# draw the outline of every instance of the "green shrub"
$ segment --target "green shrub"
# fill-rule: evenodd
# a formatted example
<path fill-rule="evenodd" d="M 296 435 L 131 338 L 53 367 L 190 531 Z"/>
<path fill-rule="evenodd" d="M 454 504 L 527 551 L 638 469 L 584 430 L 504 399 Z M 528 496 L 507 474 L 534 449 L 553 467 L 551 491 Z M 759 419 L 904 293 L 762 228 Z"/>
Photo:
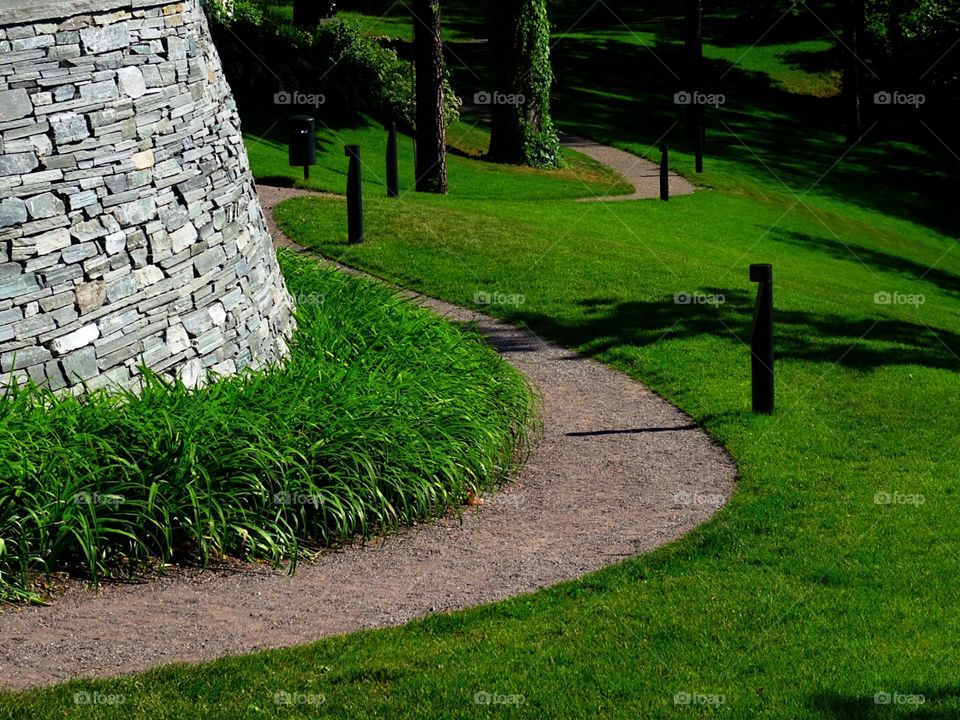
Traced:
<path fill-rule="evenodd" d="M 220 556 L 294 562 L 308 549 L 373 535 L 462 506 L 469 493 L 502 482 L 523 439 L 531 401 L 523 380 L 498 355 L 467 334 L 381 286 L 322 269 L 289 253 L 280 256 L 291 290 L 301 299 L 290 361 L 282 368 L 226 378 L 196 391 L 148 374 L 141 394 L 94 392 L 83 398 L 57 396 L 35 385 L 0 396 L 0 599 L 31 599 L 31 578 L 41 571 L 84 570 L 92 579 L 160 562 L 203 563 Z"/>
<path fill-rule="evenodd" d="M 356 21 L 336 20 L 322 23 L 310 34 L 273 15 L 265 16 L 261 7 L 244 0 L 238 0 L 231 16 L 217 3 L 209 7 L 212 31 L 229 83 L 238 97 L 260 106 L 276 93 L 285 90 L 325 95 L 324 112 L 336 115 L 365 113 L 383 120 L 395 120 L 407 131 L 413 127 L 415 112 L 414 74 L 412 64 L 375 38 L 365 35 Z M 458 119 L 461 102 L 448 84 L 446 109 L 448 125 Z"/>

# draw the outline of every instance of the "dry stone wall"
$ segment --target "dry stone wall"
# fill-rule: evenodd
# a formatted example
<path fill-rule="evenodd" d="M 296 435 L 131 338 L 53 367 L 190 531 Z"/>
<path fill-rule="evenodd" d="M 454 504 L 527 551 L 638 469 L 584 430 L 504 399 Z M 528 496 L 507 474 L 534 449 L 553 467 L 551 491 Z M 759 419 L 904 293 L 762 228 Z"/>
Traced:
<path fill-rule="evenodd" d="M 254 188 L 235 105 L 198 0 L 171 3 L 152 0 L 64 0 L 5 0 L 0 5 L 0 362 L 3 384 L 30 377 L 55 389 L 135 385 L 140 365 L 180 377 L 189 385 L 283 360 L 292 328 L 291 299 L 286 290 Z"/>

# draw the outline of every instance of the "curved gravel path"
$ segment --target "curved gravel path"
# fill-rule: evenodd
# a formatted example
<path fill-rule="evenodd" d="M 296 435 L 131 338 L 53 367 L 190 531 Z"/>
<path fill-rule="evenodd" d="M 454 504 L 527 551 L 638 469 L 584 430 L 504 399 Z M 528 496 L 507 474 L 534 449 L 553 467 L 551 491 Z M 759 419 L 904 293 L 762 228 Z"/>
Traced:
<path fill-rule="evenodd" d="M 659 546 L 686 533 L 716 512 L 733 490 L 736 470 L 728 455 L 686 416 L 642 385 L 601 364 L 545 342 L 532 333 L 467 310 L 424 297 L 423 304 L 454 321 L 474 320 L 504 358 L 529 378 L 542 395 L 544 432 L 512 485 L 488 497 L 480 508 L 466 511 L 460 523 L 453 517 L 408 529 L 383 541 L 324 553 L 314 562 L 301 564 L 295 576 L 263 567 L 234 566 L 199 572 L 180 570 L 156 581 L 137 585 L 107 585 L 95 590 L 72 582 L 51 607 L 22 607 L 0 613 L 0 686 L 19 688 L 53 683 L 76 677 L 99 677 L 133 672 L 175 661 L 199 662 L 222 656 L 306 643 L 328 635 L 399 624 L 430 613 L 464 608 L 532 591 L 573 578 Z M 260 188 L 265 208 L 302 191 Z"/>
<path fill-rule="evenodd" d="M 563 146 L 577 151 L 609 167 L 624 177 L 635 189 L 635 193 L 608 197 L 584 198 L 580 202 L 595 202 L 624 201 L 646 199 L 659 199 L 660 195 L 659 168 L 658 164 L 619 149 L 603 145 L 587 139 L 565 134 L 561 139 Z M 695 190 L 695 186 L 672 170 L 669 174 L 669 189 L 671 197 L 692 194 Z"/>

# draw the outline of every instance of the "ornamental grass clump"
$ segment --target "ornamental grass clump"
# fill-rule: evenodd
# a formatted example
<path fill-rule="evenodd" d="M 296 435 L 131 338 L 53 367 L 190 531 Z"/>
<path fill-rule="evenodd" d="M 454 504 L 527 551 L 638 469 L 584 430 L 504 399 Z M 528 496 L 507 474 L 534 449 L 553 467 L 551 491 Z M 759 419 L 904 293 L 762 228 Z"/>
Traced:
<path fill-rule="evenodd" d="M 283 252 L 280 258 L 292 292 L 301 299 L 289 362 L 280 367 L 223 378 L 196 391 L 145 370 L 140 392 L 93 391 L 82 397 L 55 394 L 35 385 L 8 389 L 0 399 L 0 600 L 37 600 L 33 581 L 52 571 L 81 572 L 93 581 L 171 563 L 203 565 L 222 557 L 295 563 L 311 550 L 385 532 L 459 508 L 473 492 L 502 483 L 524 443 L 532 408 L 530 392 L 521 377 L 478 339 L 379 285 L 342 275 Z"/>

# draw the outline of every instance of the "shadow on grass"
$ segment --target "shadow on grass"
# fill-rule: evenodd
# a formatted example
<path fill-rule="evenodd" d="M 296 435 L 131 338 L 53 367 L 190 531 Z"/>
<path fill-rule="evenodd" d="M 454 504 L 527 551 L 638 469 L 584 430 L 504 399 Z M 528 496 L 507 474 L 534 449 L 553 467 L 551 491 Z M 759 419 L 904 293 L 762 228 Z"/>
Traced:
<path fill-rule="evenodd" d="M 256 179 L 257 185 L 281 188 L 291 188 L 295 187 L 297 179 L 291 176 L 261 176 Z"/>
<path fill-rule="evenodd" d="M 827 713 L 829 717 L 845 720 L 879 720 L 883 718 L 895 718 L 905 720 L 954 720 L 960 716 L 960 688 L 950 688 L 937 690 L 926 688 L 921 691 L 906 693 L 881 692 L 874 696 L 862 697 L 852 697 L 833 694 L 814 695 L 810 700 L 810 706 L 821 713 Z M 923 698 L 923 703 L 919 702 L 917 698 Z"/>
<path fill-rule="evenodd" d="M 846 245 L 842 241 L 778 228 L 770 233 L 773 239 L 808 250 L 815 250 L 823 252 L 833 258 L 864 265 L 869 269 L 887 273 L 898 273 L 908 276 L 914 280 L 932 283 L 942 290 L 953 292 L 960 292 L 960 276 L 913 260 L 857 245 Z M 878 287 L 878 291 L 892 289 Z"/>
<path fill-rule="evenodd" d="M 707 135 L 706 158 L 736 161 L 750 177 L 791 199 L 808 192 L 828 194 L 868 209 L 922 223 L 950 235 L 960 230 L 953 208 L 955 161 L 948 148 L 954 141 L 949 129 L 932 107 L 903 114 L 877 113 L 866 125 L 871 128 L 863 143 L 851 150 L 843 143 L 837 118 L 843 117 L 839 99 L 792 94 L 765 73 L 746 71 L 725 60 L 705 60 L 703 91 L 725 95 L 726 104 L 706 111 Z M 653 146 L 662 141 L 691 154 L 693 147 L 684 124 L 686 107 L 675 104 L 673 95 L 682 89 L 683 46 L 658 37 L 656 45 L 630 44 L 628 36 L 621 40 L 567 38 L 559 41 L 553 57 L 557 83 L 554 106 L 559 125 L 599 141 Z M 820 68 L 827 63 L 829 53 L 800 54 Z M 927 153 L 905 142 L 924 144 Z M 789 60 L 802 62 L 796 53 Z"/>
<path fill-rule="evenodd" d="M 748 353 L 752 330 L 754 297 L 746 292 L 721 288 L 704 288 L 703 293 L 725 296 L 726 303 L 718 306 L 675 304 L 673 296 L 650 302 L 620 302 L 595 298 L 578 301 L 578 305 L 587 308 L 589 317 L 571 321 L 562 321 L 546 315 L 519 310 L 509 320 L 526 322 L 533 330 L 566 346 L 580 348 L 584 355 L 596 356 L 627 346 L 645 348 L 666 340 L 712 336 L 735 343 Z M 960 367 L 960 334 L 902 320 L 863 317 L 855 318 L 778 309 L 775 313 L 776 358 L 833 364 L 864 371 L 874 370 L 884 366 L 913 365 L 957 371 Z"/>

